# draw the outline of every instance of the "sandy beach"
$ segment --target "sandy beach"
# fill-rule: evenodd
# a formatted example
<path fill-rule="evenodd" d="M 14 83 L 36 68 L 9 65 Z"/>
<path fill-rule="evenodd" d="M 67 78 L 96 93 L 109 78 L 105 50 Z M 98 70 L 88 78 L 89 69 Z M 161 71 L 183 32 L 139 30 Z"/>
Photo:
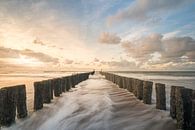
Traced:
<path fill-rule="evenodd" d="M 22 130 L 55 130 L 101 130 L 136 130 L 176 130 L 176 125 L 169 115 L 170 114 L 166 111 L 157 110 L 153 105 L 147 105 L 136 99 L 134 95 L 123 89 L 117 88 L 119 87 L 107 80 L 98 74 L 92 76 L 87 80 L 77 85 L 75 89 L 73 89 L 69 92 L 63 94 L 60 98 L 56 98 L 50 105 L 45 105 L 43 109 L 34 113 L 26 119 L 22 120 L 17 120 L 15 124 L 8 128 L 4 128 L 2 129 L 13 130 L 17 129 Z"/>

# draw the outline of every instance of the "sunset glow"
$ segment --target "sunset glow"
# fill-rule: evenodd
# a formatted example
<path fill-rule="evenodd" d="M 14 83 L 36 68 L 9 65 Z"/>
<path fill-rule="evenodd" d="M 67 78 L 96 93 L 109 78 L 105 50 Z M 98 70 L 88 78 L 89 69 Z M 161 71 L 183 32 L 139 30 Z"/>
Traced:
<path fill-rule="evenodd" d="M 194 70 L 195 68 L 195 20 L 194 14 L 195 10 L 195 4 L 193 0 L 186 1 L 182 0 L 176 1 L 161 0 L 158 2 L 151 0 L 96 0 L 66 0 L 62 1 L 58 0 L 55 1 L 49 0 L 34 1 L 30 0 L 10 0 L 8 3 L 7 0 L 0 0 L 0 57 L 1 69 L 5 70 L 4 65 L 9 70 L 14 67 L 21 68 L 24 66 L 29 67 L 33 66 L 38 69 L 43 66 L 46 70 L 50 68 L 64 70 L 77 70 L 81 69 L 88 70 L 94 69 L 117 70 Z M 13 62 L 9 62 L 11 58 Z"/>

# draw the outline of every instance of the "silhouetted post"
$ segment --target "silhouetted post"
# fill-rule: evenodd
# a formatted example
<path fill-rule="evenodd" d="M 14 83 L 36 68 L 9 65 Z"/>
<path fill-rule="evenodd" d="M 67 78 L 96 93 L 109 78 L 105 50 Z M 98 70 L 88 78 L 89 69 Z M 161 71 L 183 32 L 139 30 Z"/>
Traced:
<path fill-rule="evenodd" d="M 5 126 L 9 126 L 13 123 L 15 122 L 16 111 L 16 107 L 17 93 L 17 89 L 14 87 L 8 87 L 0 89 L 0 125 Z"/>
<path fill-rule="evenodd" d="M 162 110 L 166 110 L 166 95 L 165 88 L 165 84 L 157 83 L 155 84 L 156 96 L 156 108 Z"/>
<path fill-rule="evenodd" d="M 119 85 L 119 82 L 120 80 L 118 75 L 115 76 L 116 84 Z"/>
<path fill-rule="evenodd" d="M 126 77 L 122 77 L 122 79 L 123 89 L 126 89 L 127 88 Z"/>
<path fill-rule="evenodd" d="M 137 94 L 137 98 L 140 100 L 144 99 L 143 98 L 143 81 L 138 79 L 136 81 Z"/>
<path fill-rule="evenodd" d="M 73 74 L 71 77 L 71 84 L 72 86 L 70 87 L 75 88 L 75 83 L 74 79 L 75 81 L 74 76 Z"/>
<path fill-rule="evenodd" d="M 65 77 L 65 85 L 66 91 L 69 91 L 70 87 L 69 78 L 67 77 Z"/>
<path fill-rule="evenodd" d="M 133 91 L 132 84 L 133 80 L 132 82 L 132 78 L 128 78 L 129 85 L 128 89 L 130 93 L 131 92 Z"/>
<path fill-rule="evenodd" d="M 46 81 L 42 81 L 43 85 L 44 85 L 43 88 L 43 102 L 46 103 L 51 103 L 51 87 L 50 82 L 52 81 L 48 80 L 44 80 Z"/>
<path fill-rule="evenodd" d="M 43 108 L 43 87 L 44 87 L 42 83 L 43 82 L 34 82 L 34 109 L 35 111 Z"/>
<path fill-rule="evenodd" d="M 176 112 L 177 128 L 180 129 L 185 130 L 189 130 L 191 125 L 192 109 L 192 90 L 190 89 L 179 87 L 177 87 L 176 90 Z"/>
<path fill-rule="evenodd" d="M 54 81 L 54 95 L 55 97 L 59 97 L 61 93 L 61 83 L 59 79 L 60 78 L 56 78 Z"/>
<path fill-rule="evenodd" d="M 193 99 L 192 102 L 192 111 L 191 116 L 192 114 L 191 123 L 191 129 L 189 130 L 195 130 L 195 99 Z"/>
<path fill-rule="evenodd" d="M 171 90 L 170 99 L 170 115 L 174 120 L 176 117 L 176 94 L 175 94 L 177 86 L 171 86 Z"/>
<path fill-rule="evenodd" d="M 137 98 L 137 79 L 133 79 L 133 87 L 132 85 L 133 89 L 133 93 Z"/>
<path fill-rule="evenodd" d="M 65 78 L 63 76 L 61 79 L 61 84 L 62 92 L 65 92 Z"/>
<path fill-rule="evenodd" d="M 119 76 L 119 88 L 123 88 L 123 81 L 122 77 Z"/>
<path fill-rule="evenodd" d="M 143 102 L 146 104 L 151 104 L 152 102 L 151 103 L 152 99 L 152 90 L 153 82 L 148 81 L 144 81 L 143 84 Z"/>
<path fill-rule="evenodd" d="M 17 91 L 17 117 L 20 118 L 24 118 L 28 115 L 26 101 L 26 89 L 25 85 L 18 85 L 17 87 L 16 85 Z"/>
<path fill-rule="evenodd" d="M 52 100 L 53 98 L 53 92 L 54 84 L 54 80 L 52 78 L 50 81 L 51 92 L 50 90 L 51 94 L 50 95 L 51 97 Z"/>

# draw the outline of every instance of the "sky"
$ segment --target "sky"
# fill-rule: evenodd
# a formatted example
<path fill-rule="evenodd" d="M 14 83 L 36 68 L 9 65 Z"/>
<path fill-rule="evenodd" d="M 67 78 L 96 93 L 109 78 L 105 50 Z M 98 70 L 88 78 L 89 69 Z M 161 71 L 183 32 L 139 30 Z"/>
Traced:
<path fill-rule="evenodd" d="M 55 71 L 104 69 L 102 70 L 136 70 L 195 70 L 195 0 L 0 0 L 0 73 L 28 71 Z"/>

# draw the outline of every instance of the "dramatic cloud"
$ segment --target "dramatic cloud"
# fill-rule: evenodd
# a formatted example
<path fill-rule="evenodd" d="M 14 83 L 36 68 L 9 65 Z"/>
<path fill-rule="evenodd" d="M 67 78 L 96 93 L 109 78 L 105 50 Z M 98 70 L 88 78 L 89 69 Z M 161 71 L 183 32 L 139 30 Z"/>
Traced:
<path fill-rule="evenodd" d="M 94 58 L 94 62 L 99 62 L 99 60 L 100 59 Z"/>
<path fill-rule="evenodd" d="M 134 41 L 126 41 L 122 43 L 122 46 L 128 54 L 129 56 L 134 58 L 142 64 L 144 65 L 149 64 L 151 65 L 158 64 L 160 65 L 170 63 L 187 63 L 194 62 L 195 60 L 195 41 L 193 38 L 189 37 L 179 37 L 163 38 L 163 36 L 159 34 L 153 34 L 149 35 Z"/>
<path fill-rule="evenodd" d="M 20 56 L 25 56 L 27 57 L 36 59 L 42 62 L 49 62 L 58 63 L 58 59 L 56 58 L 54 58 L 46 54 L 40 52 L 36 52 L 32 50 L 28 49 L 23 50 L 19 50 L 8 48 L 0 47 L 0 57 L 1 59 L 8 58 L 20 58 Z"/>
<path fill-rule="evenodd" d="M 106 32 L 104 32 L 100 35 L 99 40 L 99 42 L 105 44 L 116 44 L 120 43 L 121 39 L 120 37 L 115 34 L 110 33 Z"/>
<path fill-rule="evenodd" d="M 161 38 L 162 40 L 162 35 L 158 34 L 153 34 L 149 35 L 147 37 L 143 37 L 137 40 L 133 41 L 125 41 L 122 43 L 122 47 L 126 49 L 124 50 L 131 54 L 131 56 L 139 59 L 144 58 L 148 59 L 148 56 L 153 53 L 157 51 L 161 51 L 162 49 Z"/>
<path fill-rule="evenodd" d="M 187 0 L 189 1 L 183 0 L 137 0 L 130 4 L 130 6 L 126 9 L 120 10 L 114 15 L 109 17 L 109 22 L 113 22 L 125 20 L 137 21 L 141 21 L 149 19 L 156 19 L 158 13 L 162 12 L 163 11 L 171 10 L 179 7 L 183 5 L 191 2 L 193 0 Z"/>

